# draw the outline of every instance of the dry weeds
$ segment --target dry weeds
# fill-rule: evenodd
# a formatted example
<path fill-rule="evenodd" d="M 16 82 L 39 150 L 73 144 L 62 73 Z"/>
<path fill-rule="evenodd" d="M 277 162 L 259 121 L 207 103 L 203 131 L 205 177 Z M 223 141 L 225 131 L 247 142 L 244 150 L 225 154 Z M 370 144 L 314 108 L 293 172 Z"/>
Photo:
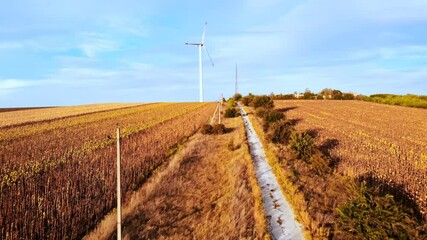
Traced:
<path fill-rule="evenodd" d="M 396 191 L 397 195 L 409 195 L 410 202 L 414 201 L 422 214 L 427 220 L 427 110 L 355 101 L 276 101 L 276 108 L 286 110 L 286 116 L 290 119 L 297 120 L 296 129 L 305 131 L 309 130 L 316 135 L 317 145 L 337 160 L 337 172 L 351 177 L 374 178 L 380 182 L 384 182 Z"/>
<path fill-rule="evenodd" d="M 226 125 L 235 129 L 225 135 L 208 135 L 196 134 L 174 157 L 166 168 L 156 173 L 138 192 L 134 194 L 130 202 L 125 205 L 123 215 L 123 236 L 127 239 L 257 239 L 268 238 L 265 219 L 261 202 L 260 190 L 257 185 L 252 163 L 245 140 L 244 130 L 240 119 L 226 119 Z M 111 213 L 98 227 L 94 232 L 89 235 L 84 239 L 115 239 L 115 213 Z M 233 147 L 229 147 L 232 141 Z"/>

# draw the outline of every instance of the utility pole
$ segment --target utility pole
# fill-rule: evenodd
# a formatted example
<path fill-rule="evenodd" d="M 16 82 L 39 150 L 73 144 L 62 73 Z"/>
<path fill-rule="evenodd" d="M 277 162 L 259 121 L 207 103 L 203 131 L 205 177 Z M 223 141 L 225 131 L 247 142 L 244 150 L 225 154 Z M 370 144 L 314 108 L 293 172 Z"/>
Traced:
<path fill-rule="evenodd" d="M 117 239 L 120 240 L 121 240 L 121 182 L 120 177 L 121 173 L 120 166 L 121 159 L 120 154 L 120 128 L 117 128 L 117 174 Z"/>
<path fill-rule="evenodd" d="M 218 116 L 219 124 L 221 124 L 221 115 L 222 109 L 223 99 L 223 95 L 222 93 L 220 103 L 219 112 Z"/>

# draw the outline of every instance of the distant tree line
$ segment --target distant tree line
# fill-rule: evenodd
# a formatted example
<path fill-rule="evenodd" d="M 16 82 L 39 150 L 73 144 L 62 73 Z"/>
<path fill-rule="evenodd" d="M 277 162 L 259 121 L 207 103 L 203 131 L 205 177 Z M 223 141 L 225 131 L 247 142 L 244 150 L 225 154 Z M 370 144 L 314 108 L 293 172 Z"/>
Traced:
<path fill-rule="evenodd" d="M 328 88 L 323 89 L 323 90 L 318 93 L 315 93 L 311 91 L 307 88 L 304 92 L 298 93 L 299 92 L 295 92 L 292 94 L 273 94 L 275 93 L 270 94 L 270 98 L 271 97 L 275 100 L 285 100 L 298 99 L 319 100 L 362 100 L 362 95 L 350 92 L 346 93 L 343 92 L 339 90 Z"/>
<path fill-rule="evenodd" d="M 363 100 L 366 101 L 379 103 L 386 104 L 404 106 L 408 107 L 427 108 L 427 95 L 418 95 L 408 94 L 404 95 L 384 94 L 375 94 L 368 97 L 367 96 L 363 97 Z"/>
<path fill-rule="evenodd" d="M 404 106 L 408 107 L 427 108 L 427 95 L 420 95 L 408 94 L 404 95 L 388 94 L 375 94 L 368 96 L 363 95 L 351 92 L 343 92 L 336 89 L 326 88 L 321 91 L 317 93 L 311 91 L 307 88 L 304 92 L 295 92 L 292 94 L 276 94 L 272 93 L 268 96 L 274 100 L 292 100 L 296 99 L 319 100 L 356 100 L 372 102 L 380 103 L 384 104 Z M 248 100 L 255 96 L 250 94 L 244 97 Z"/>

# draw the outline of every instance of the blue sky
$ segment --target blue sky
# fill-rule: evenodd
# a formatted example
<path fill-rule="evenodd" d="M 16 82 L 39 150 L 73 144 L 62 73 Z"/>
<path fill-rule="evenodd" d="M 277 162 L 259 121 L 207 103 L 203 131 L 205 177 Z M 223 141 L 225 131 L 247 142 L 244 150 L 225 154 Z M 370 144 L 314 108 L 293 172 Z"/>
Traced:
<path fill-rule="evenodd" d="M 416 94 L 427 94 L 427 0 L 316 0 L 306 1 L 288 0 L 184 1 L 104 0 L 15 0 L 0 2 L 0 107 L 70 105 L 106 102 L 198 101 L 198 51 L 196 47 L 186 46 L 184 42 L 196 42 L 200 40 L 204 22 L 208 22 L 205 44 L 216 66 L 212 68 L 206 55 L 203 59 L 204 67 L 205 99 L 211 101 L 218 99 L 222 92 L 227 98 L 234 93 L 234 74 L 235 62 L 239 67 L 239 89 L 242 94 L 253 93 L 288 93 L 310 89 L 317 92 L 326 87 L 367 94 L 379 93 Z"/>

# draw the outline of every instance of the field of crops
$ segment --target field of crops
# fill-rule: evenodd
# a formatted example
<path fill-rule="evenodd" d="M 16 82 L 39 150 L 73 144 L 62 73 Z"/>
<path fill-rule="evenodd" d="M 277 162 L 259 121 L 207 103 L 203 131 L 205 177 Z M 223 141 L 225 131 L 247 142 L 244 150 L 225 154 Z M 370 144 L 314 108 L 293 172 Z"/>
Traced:
<path fill-rule="evenodd" d="M 294 121 L 296 129 L 307 130 L 316 135 L 317 143 L 320 147 L 326 149 L 339 160 L 338 171 L 344 174 L 356 177 L 369 178 L 387 185 L 396 191 L 401 191 L 401 195 L 409 195 L 410 200 L 415 202 L 422 215 L 427 218 L 427 110 L 384 105 L 357 101 L 327 101 L 294 100 L 290 101 L 275 101 L 276 108 L 286 113 L 287 118 Z"/>
<path fill-rule="evenodd" d="M 209 120 L 215 108 L 215 104 L 191 103 L 160 103 L 121 107 L 113 111 L 110 107 L 97 106 L 96 113 L 82 112 L 78 114 L 71 114 L 67 111 L 60 113 L 59 108 L 52 108 L 56 113 L 42 113 L 45 117 L 27 115 L 27 119 L 38 119 L 38 122 L 15 125 L 22 120 L 9 120 L 9 126 L 0 127 L 0 193 L 0 239 L 72 239 L 81 238 L 97 224 L 105 214 L 113 209 L 115 202 L 115 127 L 120 126 L 122 130 L 122 189 L 125 201 L 129 192 L 139 187 L 167 157 L 176 144 L 193 133 Z M 3 114 L 9 114 L 14 112 L 0 113 L 0 120 Z"/>
<path fill-rule="evenodd" d="M 9 109 L 0 109 L 0 127 L 2 127 L 14 125 L 18 125 L 40 121 L 44 121 L 73 116 L 110 110 L 124 108 L 134 106 L 141 105 L 141 103 L 111 103 L 107 104 L 93 104 L 77 106 L 59 107 L 37 108 L 23 108 L 21 111 L 19 108 Z"/>

